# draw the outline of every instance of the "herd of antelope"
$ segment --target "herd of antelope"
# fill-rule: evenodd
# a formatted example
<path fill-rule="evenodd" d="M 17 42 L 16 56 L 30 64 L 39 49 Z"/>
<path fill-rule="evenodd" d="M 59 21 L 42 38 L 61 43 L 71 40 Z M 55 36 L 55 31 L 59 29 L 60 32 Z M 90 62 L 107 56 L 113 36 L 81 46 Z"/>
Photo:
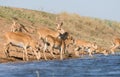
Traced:
<path fill-rule="evenodd" d="M 65 57 L 62 56 L 66 54 L 69 55 L 71 51 L 72 53 L 73 51 L 74 55 L 79 57 L 81 55 L 80 53 L 87 53 L 90 55 L 88 56 L 93 56 L 93 54 L 97 53 L 101 53 L 105 55 L 112 54 L 114 54 L 117 47 L 119 47 L 120 43 L 120 38 L 115 38 L 113 42 L 113 46 L 110 47 L 109 50 L 103 48 L 98 46 L 95 42 L 91 42 L 79 39 L 76 39 L 71 36 L 69 32 L 67 32 L 62 28 L 63 22 L 57 24 L 57 25 L 56 29 L 52 29 L 47 27 L 40 27 L 36 29 L 36 33 L 38 36 L 38 41 L 33 35 L 28 32 L 30 31 L 26 29 L 25 26 L 19 24 L 14 21 L 11 27 L 11 31 L 5 33 L 4 35 L 5 39 L 4 48 L 4 52 L 7 57 L 10 57 L 9 52 L 10 54 L 10 49 L 9 51 L 10 46 L 16 47 L 15 46 L 22 48 L 23 60 L 29 61 L 28 60 L 28 51 L 29 47 L 30 49 L 33 53 L 37 60 L 40 60 L 42 56 L 41 57 L 41 53 L 43 53 L 43 56 L 46 61 L 47 59 L 46 53 L 48 50 L 50 54 L 53 58 L 57 58 L 56 57 L 54 53 L 55 52 L 59 52 L 60 56 L 60 60 L 61 60 Z M 74 47 L 72 48 L 74 49 L 70 51 L 69 49 L 71 48 L 70 46 Z M 23 32 L 24 29 L 27 32 Z M 56 49 L 59 51 L 54 51 Z"/>

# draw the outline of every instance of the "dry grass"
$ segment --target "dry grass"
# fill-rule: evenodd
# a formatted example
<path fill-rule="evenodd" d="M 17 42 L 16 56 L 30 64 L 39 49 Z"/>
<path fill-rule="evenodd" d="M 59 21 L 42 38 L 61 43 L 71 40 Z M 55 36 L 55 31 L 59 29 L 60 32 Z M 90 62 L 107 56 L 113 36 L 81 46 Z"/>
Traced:
<path fill-rule="evenodd" d="M 95 42 L 99 45 L 102 46 L 109 47 L 111 44 L 112 38 L 116 36 L 120 37 L 119 32 L 120 34 L 120 23 L 118 22 L 107 20 L 103 20 L 96 18 L 80 16 L 76 14 L 70 14 L 65 12 L 57 14 L 53 14 L 44 12 L 31 10 L 16 8 L 4 7 L 0 7 L 0 18 L 1 26 L 4 26 L 4 30 L 8 30 L 10 29 L 5 27 L 11 26 L 13 18 L 16 18 L 18 22 L 24 25 L 29 28 L 34 27 L 36 28 L 43 25 L 51 28 L 55 28 L 56 27 L 55 23 L 59 21 L 56 20 L 56 18 L 59 18 L 59 20 L 64 22 L 63 27 L 66 31 L 70 32 L 74 37 L 75 38 L 80 38 L 88 41 Z M 3 32 L 3 29 L 0 29 L 0 31 L 2 30 Z"/>

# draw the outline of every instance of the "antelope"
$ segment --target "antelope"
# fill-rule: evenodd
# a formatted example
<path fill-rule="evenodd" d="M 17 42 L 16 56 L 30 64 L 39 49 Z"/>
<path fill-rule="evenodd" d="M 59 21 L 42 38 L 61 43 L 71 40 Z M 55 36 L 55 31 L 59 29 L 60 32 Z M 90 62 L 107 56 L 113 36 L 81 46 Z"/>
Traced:
<path fill-rule="evenodd" d="M 68 35 L 68 37 L 66 37 L 65 41 L 66 47 L 70 47 L 68 46 L 72 44 L 73 46 L 74 43 L 74 38 L 72 36 Z"/>
<path fill-rule="evenodd" d="M 63 30 L 65 29 L 61 28 L 63 24 L 63 22 L 59 22 L 61 23 L 57 23 L 57 25 L 56 30 L 60 33 L 62 34 L 66 32 Z"/>
<path fill-rule="evenodd" d="M 54 48 L 53 44 L 54 45 L 54 42 L 56 46 L 56 43 L 55 42 L 57 42 L 57 43 L 59 44 L 59 51 L 61 46 L 60 44 L 61 44 L 61 42 L 63 42 L 63 40 L 67 39 L 69 36 L 68 32 L 65 32 L 64 29 L 61 28 L 62 25 L 63 25 L 63 23 L 60 24 L 57 24 L 57 28 L 56 28 L 57 30 L 56 31 L 52 29 L 46 27 L 41 27 L 37 30 L 37 33 L 39 37 L 39 39 L 42 39 L 44 43 L 45 42 L 45 46 L 44 46 L 44 56 L 47 61 L 46 56 L 45 56 L 45 52 L 47 48 L 47 43 L 46 42 L 48 42 L 49 43 L 49 40 L 46 40 L 47 38 L 52 39 L 52 41 L 55 41 L 51 44 L 51 49 L 50 49 L 50 52 L 53 57 L 55 58 L 52 52 L 51 52 L 52 48 Z M 61 41 L 58 43 L 58 41 Z M 62 53 L 62 50 L 61 53 Z M 62 57 L 61 58 L 62 59 Z M 51 43 L 51 42 L 50 43 Z M 62 48 L 61 48 L 62 49 Z"/>
<path fill-rule="evenodd" d="M 71 49 L 73 46 L 74 48 L 74 38 L 72 36 L 68 36 L 64 41 L 65 41 L 66 49 L 67 53 L 70 54 L 72 50 Z M 65 53 L 65 52 L 64 51 L 64 53 Z"/>
<path fill-rule="evenodd" d="M 47 35 L 45 38 L 45 42 L 44 40 L 45 43 L 43 52 L 45 60 L 47 60 L 46 56 L 45 55 L 45 51 L 47 50 L 48 46 L 50 46 L 50 50 L 49 48 L 50 53 L 53 57 L 54 58 L 55 58 L 54 53 L 53 55 L 54 49 L 58 49 L 60 53 L 60 60 L 62 60 L 63 59 L 62 54 L 63 56 L 63 52 L 64 54 L 67 47 L 68 48 L 71 43 L 72 45 L 74 41 L 72 37 L 66 32 L 62 34 L 61 33 L 58 37 L 54 37 L 51 35 Z M 65 37 L 62 37 L 63 36 Z"/>
<path fill-rule="evenodd" d="M 37 35 L 38 33 L 39 39 L 40 39 L 44 40 L 47 35 L 50 35 L 54 37 L 58 37 L 60 34 L 64 34 L 65 32 L 61 27 L 62 23 L 61 25 L 59 24 L 57 24 L 57 26 L 56 30 L 51 29 L 46 27 L 40 27 L 37 31 Z M 63 35 L 63 37 L 64 37 L 64 36 Z"/>
<path fill-rule="evenodd" d="M 102 54 L 106 56 L 109 54 L 108 50 L 104 49 L 106 48 L 98 47 L 96 51 L 95 52 L 95 53 Z"/>
<path fill-rule="evenodd" d="M 120 45 L 120 38 L 117 37 L 112 41 L 113 45 L 110 49 L 110 52 L 113 54 L 115 54 L 115 49 L 119 47 Z"/>
<path fill-rule="evenodd" d="M 60 57 L 61 61 L 63 58 L 62 54 L 63 56 L 63 52 L 65 52 L 65 44 L 64 40 L 58 37 L 54 37 L 50 35 L 47 35 L 45 39 L 45 44 L 43 52 L 45 60 L 47 60 L 45 53 L 45 52 L 49 45 L 50 47 L 50 53 L 55 59 L 55 55 L 53 54 L 54 48 L 58 49 L 60 53 Z"/>
<path fill-rule="evenodd" d="M 38 55 L 36 51 L 37 51 L 37 46 L 38 48 L 37 44 L 38 46 L 37 42 L 38 43 L 33 37 L 25 33 L 19 32 L 6 32 L 4 36 L 5 36 L 6 42 L 4 45 L 5 45 L 5 47 L 4 51 L 6 56 L 9 57 L 9 50 L 8 52 L 9 45 L 20 47 L 24 49 L 23 52 L 23 60 L 27 60 L 28 62 L 28 52 L 27 51 L 28 47 L 32 47 L 31 48 L 34 52 L 35 55 L 38 61 L 40 58 L 40 52 Z"/>
<path fill-rule="evenodd" d="M 19 24 L 14 21 L 13 22 L 13 23 L 11 27 L 11 32 L 23 32 L 23 30 L 27 32 L 29 31 L 25 28 L 26 27 L 21 24 Z"/>
<path fill-rule="evenodd" d="M 76 45 L 75 51 L 79 51 L 77 50 L 82 49 L 82 51 L 85 51 L 87 48 L 87 52 L 89 53 L 89 56 L 92 56 L 93 50 L 94 52 L 97 48 L 97 45 L 94 43 L 89 42 L 84 40 L 76 39 L 74 43 L 75 47 Z"/>

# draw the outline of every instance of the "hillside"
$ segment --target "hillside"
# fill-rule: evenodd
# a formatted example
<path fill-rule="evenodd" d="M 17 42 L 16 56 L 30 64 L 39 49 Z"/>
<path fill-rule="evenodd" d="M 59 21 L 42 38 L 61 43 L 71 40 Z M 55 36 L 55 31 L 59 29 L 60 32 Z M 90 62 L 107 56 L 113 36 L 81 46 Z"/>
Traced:
<path fill-rule="evenodd" d="M 18 8 L 2 7 L 1 5 L 0 10 L 0 47 L 1 49 L 3 45 L 2 41 L 5 40 L 1 37 L 4 35 L 2 35 L 5 31 L 9 31 L 12 23 L 13 18 L 14 20 L 15 18 L 17 22 L 24 25 L 25 27 L 30 28 L 38 28 L 40 26 L 46 26 L 50 28 L 55 29 L 57 21 L 56 18 L 58 18 L 65 23 L 63 23 L 63 28 L 67 31 L 71 33 L 73 37 L 77 39 L 77 38 L 81 38 L 81 39 L 93 42 L 95 42 L 100 46 L 104 47 L 108 47 L 111 46 L 111 42 L 114 37 L 120 37 L 120 23 L 118 22 L 107 20 L 102 20 L 98 18 L 94 18 L 90 17 L 80 16 L 76 14 L 70 14 L 65 12 L 57 14 L 53 14 L 40 11 L 31 10 Z"/>

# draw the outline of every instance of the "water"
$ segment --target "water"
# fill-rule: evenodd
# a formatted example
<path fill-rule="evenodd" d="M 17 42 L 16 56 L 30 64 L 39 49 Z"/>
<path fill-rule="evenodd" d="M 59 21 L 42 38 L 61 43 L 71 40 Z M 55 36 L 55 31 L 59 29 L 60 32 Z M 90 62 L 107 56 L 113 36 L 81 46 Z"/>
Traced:
<path fill-rule="evenodd" d="M 88 57 L 88 56 L 81 58 L 75 59 L 71 59 L 60 61 L 56 60 L 50 61 L 42 61 L 36 62 L 38 61 L 33 62 L 19 63 L 14 63 L 0 64 L 0 77 L 120 77 L 120 56 L 119 54 L 117 55 L 111 55 L 107 56 L 101 55 L 96 55 L 92 58 Z"/>

